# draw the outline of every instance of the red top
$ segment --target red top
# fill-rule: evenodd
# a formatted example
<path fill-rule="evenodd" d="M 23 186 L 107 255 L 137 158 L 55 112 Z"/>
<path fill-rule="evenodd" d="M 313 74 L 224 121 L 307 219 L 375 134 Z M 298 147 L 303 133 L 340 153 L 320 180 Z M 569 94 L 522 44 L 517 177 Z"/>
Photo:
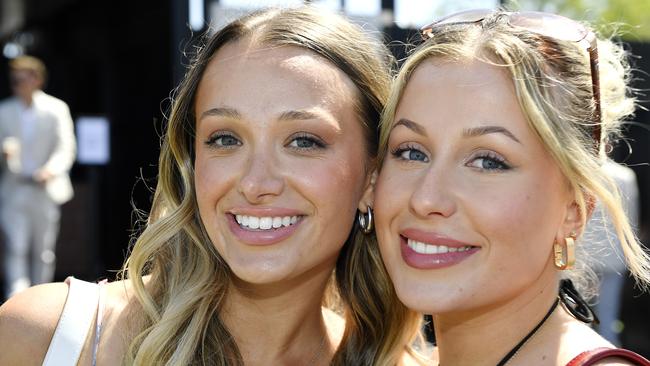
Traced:
<path fill-rule="evenodd" d="M 631 362 L 636 365 L 643 366 L 650 366 L 650 361 L 638 354 L 628 350 L 622 349 L 615 349 L 602 347 L 589 351 L 583 352 L 570 361 L 566 366 L 589 366 L 594 364 L 609 357 L 617 357 Z"/>

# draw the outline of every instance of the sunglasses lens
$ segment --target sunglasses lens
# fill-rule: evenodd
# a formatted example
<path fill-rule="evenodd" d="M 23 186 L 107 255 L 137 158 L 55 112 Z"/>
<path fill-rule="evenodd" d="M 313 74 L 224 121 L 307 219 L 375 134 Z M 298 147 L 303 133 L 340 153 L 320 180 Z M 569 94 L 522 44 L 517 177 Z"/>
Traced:
<path fill-rule="evenodd" d="M 511 13 L 509 21 L 512 26 L 523 28 L 542 35 L 560 40 L 576 42 L 580 41 L 586 37 L 588 33 L 587 29 L 579 23 L 575 21 L 565 17 L 553 14 L 538 12 L 522 12 L 518 13 Z"/>

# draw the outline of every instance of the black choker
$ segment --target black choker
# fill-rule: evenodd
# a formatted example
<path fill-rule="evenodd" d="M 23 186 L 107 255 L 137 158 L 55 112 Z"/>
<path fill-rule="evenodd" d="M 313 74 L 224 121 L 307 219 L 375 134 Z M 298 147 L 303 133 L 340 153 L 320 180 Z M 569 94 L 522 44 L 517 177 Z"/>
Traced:
<path fill-rule="evenodd" d="M 559 295 L 565 308 L 577 319 L 585 323 L 590 323 L 599 324 L 599 320 L 595 314 L 586 302 L 580 295 L 574 286 L 571 280 L 567 279 L 562 279 L 560 283 Z"/>

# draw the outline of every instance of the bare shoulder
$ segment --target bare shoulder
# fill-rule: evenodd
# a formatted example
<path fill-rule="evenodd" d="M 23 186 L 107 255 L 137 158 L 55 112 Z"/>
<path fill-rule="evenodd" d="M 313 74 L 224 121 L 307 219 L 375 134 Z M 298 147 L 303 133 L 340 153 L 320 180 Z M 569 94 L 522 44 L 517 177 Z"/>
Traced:
<path fill-rule="evenodd" d="M 135 296 L 133 286 L 130 280 L 120 280 L 109 283 L 105 285 L 106 294 L 105 299 L 105 307 L 103 317 L 103 322 L 97 355 L 97 365 L 113 365 L 122 364 L 123 358 L 134 336 L 138 333 L 142 326 L 141 321 L 142 321 L 141 308 Z M 91 360 L 90 354 L 84 354 L 81 359 Z M 143 278 L 145 285 L 148 283 L 149 278 Z"/>
<path fill-rule="evenodd" d="M 40 365 L 44 358 L 66 300 L 68 291 L 68 285 L 64 283 L 52 283 L 33 287 L 15 295 L 0 307 L 0 365 Z"/>
<path fill-rule="evenodd" d="M 582 352 L 594 350 L 598 348 L 616 348 L 612 344 L 605 339 L 588 326 L 580 322 L 574 321 L 567 325 L 565 333 L 563 337 L 563 345 L 562 349 L 565 359 L 572 359 Z M 598 361 L 593 365 L 606 366 L 615 366 L 634 365 L 636 364 L 618 357 L 608 357 L 608 358 Z"/>

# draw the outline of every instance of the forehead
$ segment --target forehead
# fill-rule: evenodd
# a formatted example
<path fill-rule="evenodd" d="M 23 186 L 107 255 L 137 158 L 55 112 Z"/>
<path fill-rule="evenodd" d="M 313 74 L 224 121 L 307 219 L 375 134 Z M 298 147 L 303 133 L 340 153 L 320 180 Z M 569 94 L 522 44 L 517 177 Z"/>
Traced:
<path fill-rule="evenodd" d="M 312 93 L 321 94 L 320 97 L 327 100 L 356 97 L 356 87 L 343 71 L 326 59 L 307 49 L 295 46 L 275 46 L 259 45 L 248 39 L 244 39 L 226 44 L 217 51 L 209 63 L 202 77 L 201 83 L 205 86 L 216 83 L 229 86 L 220 90 L 224 92 L 231 92 L 238 88 L 250 84 L 256 84 L 266 92 L 272 89 L 280 89 L 284 88 L 285 92 L 290 92 L 287 88 L 298 87 L 308 90 Z"/>
<path fill-rule="evenodd" d="M 409 83 L 429 84 L 433 90 L 439 92 L 450 87 L 456 90 L 470 95 L 479 94 L 487 90 L 492 91 L 498 89 L 501 97 L 514 95 L 514 87 L 509 74 L 505 68 L 474 58 L 458 60 L 449 60 L 441 58 L 429 58 L 422 61 L 414 70 Z"/>
<path fill-rule="evenodd" d="M 543 145 L 528 117 L 522 108 L 509 72 L 503 67 L 476 60 L 465 62 L 438 60 L 424 60 L 414 71 L 405 88 L 397 108 L 394 121 L 404 118 L 418 123 L 428 130 L 430 136 L 463 136 L 466 131 L 481 127 L 494 126 L 506 129 L 516 136 L 518 140 L 537 151 L 543 149 Z"/>
<path fill-rule="evenodd" d="M 477 60 L 455 61 L 440 59 L 427 59 L 416 66 L 406 84 L 398 105 L 397 113 L 407 113 L 419 110 L 424 110 L 433 116 L 457 119 L 462 116 L 497 116 L 503 113 L 509 113 L 522 114 L 512 81 L 507 70 L 500 67 Z"/>

